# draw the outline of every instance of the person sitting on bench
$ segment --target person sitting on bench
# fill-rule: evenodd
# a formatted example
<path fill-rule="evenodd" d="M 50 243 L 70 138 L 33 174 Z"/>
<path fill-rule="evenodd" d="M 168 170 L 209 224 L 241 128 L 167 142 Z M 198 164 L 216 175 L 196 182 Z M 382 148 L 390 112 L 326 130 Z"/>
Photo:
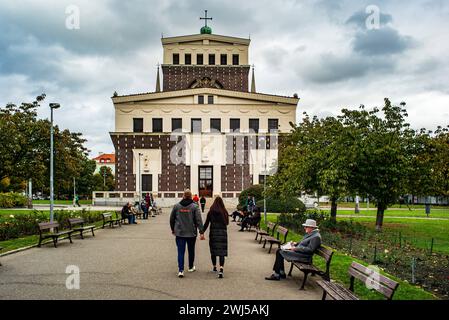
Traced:
<path fill-rule="evenodd" d="M 129 224 L 137 224 L 136 220 L 135 215 L 132 210 L 133 210 L 132 206 L 130 202 L 129 202 L 122 208 L 121 212 L 122 218 L 123 219 L 127 218 Z"/>
<path fill-rule="evenodd" d="M 274 273 L 269 277 L 264 278 L 267 280 L 280 280 L 280 278 L 286 278 L 284 266 L 284 259 L 291 261 L 293 260 L 305 263 L 311 263 L 313 254 L 321 245 L 321 236 L 317 227 L 315 220 L 311 219 L 307 219 L 305 223 L 301 225 L 304 227 L 306 234 L 302 240 L 298 243 L 291 242 L 291 249 L 283 249 L 281 248 L 276 251 L 276 257 L 275 262 L 273 268 Z"/>
<path fill-rule="evenodd" d="M 238 231 L 245 231 L 243 230 L 251 225 L 254 226 L 258 224 L 260 222 L 261 218 L 261 212 L 260 207 L 256 207 L 254 210 L 254 214 L 251 216 L 247 216 L 244 218 L 243 219 L 241 225 L 241 229 Z"/>
<path fill-rule="evenodd" d="M 232 216 L 233 220 L 231 220 L 235 222 L 237 217 L 239 217 L 240 220 L 242 220 L 244 216 L 244 214 L 242 210 L 236 210 L 229 216 Z"/>

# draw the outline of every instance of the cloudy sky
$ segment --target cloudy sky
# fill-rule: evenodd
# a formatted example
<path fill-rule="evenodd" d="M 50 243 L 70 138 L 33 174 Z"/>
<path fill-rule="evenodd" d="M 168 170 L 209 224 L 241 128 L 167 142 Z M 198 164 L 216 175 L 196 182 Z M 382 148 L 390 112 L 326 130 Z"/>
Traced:
<path fill-rule="evenodd" d="M 202 23 L 198 18 L 208 9 L 213 33 L 251 39 L 250 60 L 256 67 L 256 87 L 259 92 L 286 95 L 297 93 L 301 97 L 296 120 L 300 121 L 302 112 L 320 116 L 337 115 L 343 107 L 358 107 L 361 103 L 368 107 L 382 106 L 384 97 L 389 97 L 396 105 L 405 100 L 409 113 L 409 121 L 413 127 L 433 129 L 438 125 L 449 125 L 449 0 L 416 0 L 412 1 L 392 0 L 299 0 L 295 1 L 265 0 L 228 1 L 202 0 L 127 1 L 117 0 L 92 1 L 64 0 L 44 1 L 0 0 L 0 105 L 29 101 L 42 92 L 47 93 L 47 100 L 39 112 L 40 117 L 49 117 L 48 102 L 59 102 L 63 106 L 55 113 L 55 122 L 61 127 L 84 133 L 92 156 L 114 150 L 108 133 L 114 130 L 113 106 L 110 98 L 115 90 L 121 95 L 153 91 L 155 86 L 156 64 L 162 60 L 161 33 L 166 37 L 198 33 Z M 73 8 L 79 11 L 79 29 L 70 28 L 73 24 Z M 379 24 L 375 25 L 377 16 L 372 6 L 379 10 Z"/>

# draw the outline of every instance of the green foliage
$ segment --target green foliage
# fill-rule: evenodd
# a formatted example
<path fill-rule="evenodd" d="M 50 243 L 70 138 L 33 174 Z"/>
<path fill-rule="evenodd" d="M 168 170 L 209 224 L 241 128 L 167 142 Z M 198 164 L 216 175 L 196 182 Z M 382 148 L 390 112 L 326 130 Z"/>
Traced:
<path fill-rule="evenodd" d="M 248 196 L 254 197 L 257 204 L 258 201 L 263 199 L 263 192 L 264 188 L 263 185 L 257 184 L 259 185 L 253 185 L 246 189 L 241 192 L 239 198 L 239 206 L 244 207 L 242 206 L 246 206 L 246 204 Z"/>
<path fill-rule="evenodd" d="M 95 190 L 100 191 L 98 190 L 105 191 L 114 191 L 115 187 L 115 181 L 113 173 L 111 168 L 106 166 L 101 166 L 99 172 L 100 173 L 96 173 L 93 178 L 93 186 Z"/>
<path fill-rule="evenodd" d="M 284 213 L 305 212 L 306 208 L 303 202 L 295 197 L 291 197 L 286 199 L 282 198 L 270 199 L 266 199 L 266 208 L 267 212 L 274 213 Z M 256 205 L 263 210 L 264 206 L 264 202 L 263 199 L 256 202 Z"/>
<path fill-rule="evenodd" d="M 0 208 L 5 208 L 24 207 L 27 203 L 27 198 L 21 194 L 17 193 L 10 192 L 8 193 L 0 193 Z"/>
<path fill-rule="evenodd" d="M 13 214 L 7 215 L 0 215 L 0 241 L 8 240 L 30 235 L 35 235 L 39 233 L 37 223 L 49 221 L 48 213 L 34 210 L 28 213 Z M 92 223 L 102 220 L 101 214 L 102 212 L 86 210 L 79 211 L 57 210 L 54 214 L 54 220 L 59 222 L 62 229 L 68 228 L 68 218 L 83 218 L 88 223 Z"/>

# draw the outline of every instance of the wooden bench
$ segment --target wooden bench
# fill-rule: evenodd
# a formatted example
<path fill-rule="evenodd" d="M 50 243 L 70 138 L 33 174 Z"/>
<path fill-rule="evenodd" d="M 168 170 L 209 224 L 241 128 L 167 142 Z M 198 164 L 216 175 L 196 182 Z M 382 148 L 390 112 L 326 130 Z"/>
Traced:
<path fill-rule="evenodd" d="M 75 232 L 79 232 L 82 240 L 83 238 L 84 240 L 83 232 L 87 230 L 91 230 L 93 236 L 95 236 L 94 231 L 95 226 L 93 225 L 84 226 L 85 221 L 81 218 L 69 218 L 68 221 L 70 228 L 71 229 Z"/>
<path fill-rule="evenodd" d="M 299 290 L 303 290 L 309 274 L 316 275 L 320 275 L 323 279 L 328 280 L 330 279 L 330 264 L 334 251 L 323 246 L 320 246 L 313 255 L 317 255 L 321 257 L 325 260 L 325 269 L 321 270 L 312 263 L 310 264 L 305 263 L 297 261 L 286 261 L 291 262 L 290 270 L 288 274 L 290 276 L 292 275 L 292 271 L 294 266 L 304 273 L 303 281 Z"/>
<path fill-rule="evenodd" d="M 354 280 L 357 279 L 363 282 L 367 287 L 380 293 L 388 300 L 391 300 L 399 284 L 399 283 L 387 277 L 382 275 L 376 271 L 353 261 L 348 271 L 350 278 L 350 284 L 349 289 L 345 288 L 343 285 L 333 282 L 321 280 L 316 282 L 323 290 L 322 300 L 325 300 L 327 295 L 334 300 L 360 300 L 354 293 Z"/>
<path fill-rule="evenodd" d="M 75 231 L 71 230 L 59 231 L 59 223 L 56 221 L 52 222 L 54 223 L 48 222 L 38 223 L 39 231 L 39 236 L 40 234 L 38 246 L 40 248 L 43 240 L 48 238 L 52 238 L 55 249 L 57 246 L 57 242 L 59 237 L 67 235 L 70 241 L 70 243 L 73 243 L 71 238 L 71 234 Z M 51 232 L 50 229 L 54 229 Z M 47 229 L 49 232 L 45 232 Z"/>
<path fill-rule="evenodd" d="M 277 244 L 279 249 L 280 247 L 280 246 L 286 243 L 288 232 L 289 230 L 286 228 L 278 225 L 276 229 L 277 231 L 277 233 L 276 238 L 272 236 L 265 236 L 264 239 L 264 243 L 263 248 L 265 248 L 267 242 L 271 243 L 270 244 L 270 247 L 268 253 L 271 253 L 271 251 L 273 244 Z M 281 241 L 280 236 L 283 235 L 283 239 Z"/>
<path fill-rule="evenodd" d="M 121 219 L 113 218 L 111 213 L 107 212 L 109 213 L 102 213 L 103 224 L 102 226 L 103 230 L 106 224 L 108 224 L 112 229 L 114 226 L 114 224 L 118 224 L 121 228 Z"/>
<path fill-rule="evenodd" d="M 256 229 L 256 235 L 255 239 L 256 241 L 259 235 L 260 235 L 260 237 L 259 244 L 260 244 L 264 236 L 274 236 L 274 232 L 277 224 L 269 221 L 267 223 L 266 230 L 260 229 Z"/>

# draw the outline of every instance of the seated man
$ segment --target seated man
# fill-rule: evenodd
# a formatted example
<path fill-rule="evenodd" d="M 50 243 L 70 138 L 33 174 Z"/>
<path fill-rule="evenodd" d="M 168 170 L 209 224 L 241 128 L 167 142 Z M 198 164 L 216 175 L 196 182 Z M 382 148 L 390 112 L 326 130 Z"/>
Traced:
<path fill-rule="evenodd" d="M 237 217 L 239 217 L 240 221 L 244 216 L 244 215 L 242 211 L 240 210 L 235 210 L 230 216 L 234 217 L 233 218 L 232 222 L 233 221 L 235 222 Z"/>
<path fill-rule="evenodd" d="M 244 229 L 249 227 L 250 226 L 255 226 L 260 222 L 261 218 L 261 212 L 260 207 L 256 207 L 254 210 L 254 214 L 251 216 L 247 216 L 244 218 L 243 219 L 241 225 L 241 229 L 238 231 L 244 231 Z"/>
<path fill-rule="evenodd" d="M 307 219 L 305 223 L 301 225 L 305 228 L 306 234 L 302 240 L 298 243 L 292 243 L 292 248 L 288 250 L 278 249 L 276 252 L 276 259 L 273 268 L 274 273 L 269 277 L 264 278 L 267 280 L 280 280 L 280 278 L 286 278 L 284 266 L 284 259 L 291 261 L 292 260 L 301 262 L 306 263 L 311 263 L 313 254 L 321 245 L 321 236 L 317 228 L 316 221 L 312 219 Z"/>
<path fill-rule="evenodd" d="M 135 215 L 133 211 L 134 209 L 129 201 L 122 209 L 121 211 L 122 219 L 128 219 L 128 223 L 131 224 L 137 224 L 136 220 L 135 219 Z"/>

